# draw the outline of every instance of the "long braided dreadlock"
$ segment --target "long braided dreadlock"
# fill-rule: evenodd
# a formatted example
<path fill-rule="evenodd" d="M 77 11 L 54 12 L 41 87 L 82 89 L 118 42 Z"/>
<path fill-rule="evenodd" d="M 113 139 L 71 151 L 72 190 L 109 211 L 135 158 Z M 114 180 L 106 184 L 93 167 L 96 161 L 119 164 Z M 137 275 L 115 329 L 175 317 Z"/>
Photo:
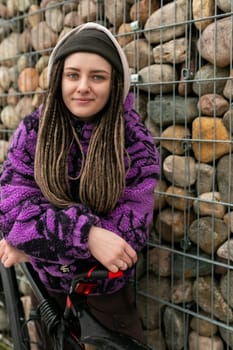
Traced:
<path fill-rule="evenodd" d="M 79 192 L 79 196 L 82 203 L 91 208 L 93 212 L 98 214 L 107 212 L 113 209 L 125 186 L 125 172 L 124 157 L 125 153 L 124 132 L 123 103 L 123 82 L 121 76 L 112 70 L 112 85 L 109 101 L 101 116 L 97 121 L 91 137 L 87 154 L 85 161 L 82 151 L 78 136 L 73 127 L 71 121 L 72 116 L 64 104 L 61 95 L 61 78 L 63 70 L 64 61 L 62 60 L 54 65 L 50 80 L 50 84 L 48 88 L 42 113 L 40 120 L 35 159 L 35 178 L 37 183 L 45 197 L 53 204 L 58 207 L 66 207 L 74 204 L 74 200 L 70 189 L 70 180 L 68 170 L 68 156 L 72 143 L 76 141 L 80 149 L 82 156 L 82 168 L 79 175 L 80 181 Z"/>

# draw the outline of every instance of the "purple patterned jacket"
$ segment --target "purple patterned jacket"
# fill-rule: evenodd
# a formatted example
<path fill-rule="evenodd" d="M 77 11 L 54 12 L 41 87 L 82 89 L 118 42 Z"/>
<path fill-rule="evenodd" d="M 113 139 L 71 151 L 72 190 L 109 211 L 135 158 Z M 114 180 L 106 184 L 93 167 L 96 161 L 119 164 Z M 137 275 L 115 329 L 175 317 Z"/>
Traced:
<path fill-rule="evenodd" d="M 153 217 L 154 197 L 154 189 L 160 172 L 159 155 L 154 145 L 154 140 L 147 130 L 139 120 L 138 114 L 132 109 L 133 101 L 133 96 L 130 92 L 125 103 L 126 137 L 126 148 L 131 158 L 131 167 L 127 174 L 126 188 L 113 211 L 103 216 L 95 216 L 90 209 L 77 201 L 76 205 L 62 209 L 53 206 L 43 196 L 34 179 L 34 158 L 40 112 L 41 108 L 24 118 L 15 132 L 3 169 L 0 181 L 1 189 L 0 218 L 0 230 L 7 241 L 13 246 L 22 250 L 30 256 L 30 262 L 39 275 L 47 289 L 60 292 L 68 292 L 72 277 L 86 265 L 94 265 L 96 261 L 89 251 L 87 245 L 89 229 L 94 225 L 110 230 L 121 236 L 138 252 L 145 246 L 148 237 L 149 227 Z M 130 274 L 117 280 L 100 282 L 97 293 L 111 293 L 124 286 Z M 71 175 L 77 174 L 80 169 L 80 159 L 78 155 L 77 145 L 74 144 L 70 151 L 69 162 L 69 170 Z M 86 153 L 93 125 L 89 121 L 82 124 L 80 139 L 84 153 Z"/>

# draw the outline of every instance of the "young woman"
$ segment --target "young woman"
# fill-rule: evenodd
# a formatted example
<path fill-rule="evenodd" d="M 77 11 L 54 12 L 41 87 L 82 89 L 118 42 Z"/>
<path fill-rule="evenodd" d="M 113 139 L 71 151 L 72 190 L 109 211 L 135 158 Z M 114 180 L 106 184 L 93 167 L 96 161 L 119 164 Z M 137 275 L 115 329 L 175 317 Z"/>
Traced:
<path fill-rule="evenodd" d="M 49 86 L 43 105 L 30 115 L 24 118 L 15 132 L 1 176 L 0 229 L 4 237 L 0 242 L 0 259 L 6 268 L 18 263 L 28 261 L 38 273 L 41 280 L 49 292 L 60 300 L 69 288 L 72 277 L 85 266 L 93 266 L 97 261 L 111 271 L 127 270 L 124 277 L 115 281 L 99 283 L 96 297 L 90 298 L 93 312 L 100 321 L 112 329 L 123 332 L 140 340 L 144 340 L 139 318 L 126 293 L 127 282 L 134 272 L 137 255 L 146 244 L 149 228 L 153 217 L 154 191 L 160 170 L 158 153 L 154 145 L 154 140 L 133 109 L 133 94 L 129 93 L 130 83 L 129 69 L 125 55 L 113 35 L 104 27 L 95 23 L 87 23 L 72 30 L 58 42 L 50 57 L 48 69 L 49 79 Z"/>

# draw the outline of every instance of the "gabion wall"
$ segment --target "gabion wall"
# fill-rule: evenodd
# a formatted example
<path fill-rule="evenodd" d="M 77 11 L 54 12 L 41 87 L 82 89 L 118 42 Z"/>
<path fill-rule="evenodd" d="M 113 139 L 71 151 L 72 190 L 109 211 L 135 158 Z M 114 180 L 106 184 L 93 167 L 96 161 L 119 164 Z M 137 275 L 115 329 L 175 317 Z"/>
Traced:
<path fill-rule="evenodd" d="M 233 92 L 232 88 L 233 24 L 233 2 L 229 0 L 153 0 L 149 1 L 99 0 L 62 1 L 2 0 L 0 4 L 0 136 L 0 164 L 4 159 L 12 134 L 22 118 L 40 105 L 47 86 L 47 63 L 51 50 L 59 39 L 73 27 L 87 21 L 97 21 L 110 28 L 124 49 L 131 68 L 132 89 L 136 95 L 135 107 L 141 114 L 143 121 L 152 132 L 161 155 L 161 177 L 155 193 L 155 214 L 147 249 L 141 255 L 137 276 L 137 299 L 149 345 L 157 349 L 223 350 L 233 348 L 233 299 L 231 291 L 233 286 L 232 262 L 233 258 L 233 215 L 232 211 L 233 189 L 233 177 L 231 173 L 233 166 L 232 149 L 233 118 L 231 111 Z"/>

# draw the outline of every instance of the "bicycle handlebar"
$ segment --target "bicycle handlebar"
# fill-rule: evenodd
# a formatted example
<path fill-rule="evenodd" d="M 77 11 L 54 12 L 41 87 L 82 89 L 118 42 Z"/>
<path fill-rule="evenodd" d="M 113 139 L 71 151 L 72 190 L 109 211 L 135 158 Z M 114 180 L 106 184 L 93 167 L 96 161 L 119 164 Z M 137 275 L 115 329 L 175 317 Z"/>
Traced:
<path fill-rule="evenodd" d="M 70 293 L 84 294 L 85 295 L 90 294 L 95 288 L 97 284 L 96 281 L 99 280 L 112 279 L 119 278 L 123 276 L 125 272 L 119 270 L 118 272 L 114 273 L 108 270 L 102 265 L 95 265 L 95 266 L 86 271 L 83 271 L 74 276 L 71 282 Z M 42 301 L 42 300 L 47 298 L 48 294 L 44 286 L 40 280 L 36 271 L 32 268 L 31 264 L 27 263 L 21 263 L 22 268 L 25 274 L 29 280 L 31 284 L 38 301 Z"/>

